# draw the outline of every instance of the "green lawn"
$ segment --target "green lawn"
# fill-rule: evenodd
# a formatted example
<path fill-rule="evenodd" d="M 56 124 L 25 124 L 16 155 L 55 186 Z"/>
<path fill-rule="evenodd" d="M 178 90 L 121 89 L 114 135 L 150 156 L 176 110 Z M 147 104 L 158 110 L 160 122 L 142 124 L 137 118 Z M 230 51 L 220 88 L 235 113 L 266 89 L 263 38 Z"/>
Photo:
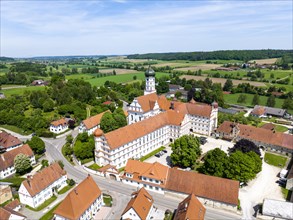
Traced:
<path fill-rule="evenodd" d="M 62 188 L 62 189 L 58 191 L 58 195 L 59 193 L 60 195 L 65 193 L 70 190 L 70 189 L 74 187 L 74 185 L 72 186 L 68 185 Z"/>
<path fill-rule="evenodd" d="M 96 171 L 102 167 L 97 164 L 95 163 L 87 167 L 93 170 L 97 170 Z"/>
<path fill-rule="evenodd" d="M 235 94 L 224 94 L 224 99 L 226 103 L 231 104 L 243 105 L 244 106 L 253 107 L 252 102 L 254 94 L 237 93 Z M 282 108 L 282 107 L 284 100 L 285 99 L 275 98 L 275 101 L 276 103 L 274 107 L 278 108 Z M 266 96 L 259 96 L 260 103 L 259 104 L 259 105 L 266 106 L 266 104 L 268 97 Z M 245 103 L 237 103 L 237 100 L 240 95 L 241 94 L 242 94 L 246 95 L 246 99 Z"/>
<path fill-rule="evenodd" d="M 144 156 L 140 158 L 140 161 L 144 161 L 149 158 L 153 156 L 162 150 L 163 150 L 166 148 L 163 146 L 155 150 Z"/>
<path fill-rule="evenodd" d="M 5 90 L 1 90 L 2 94 L 3 92 L 5 96 L 8 97 L 12 95 L 21 95 L 25 92 L 23 91 L 30 91 L 45 90 L 46 87 L 44 86 L 27 86 L 29 87 L 17 88 L 9 89 Z"/>
<path fill-rule="evenodd" d="M 103 201 L 105 205 L 106 206 L 111 207 L 112 205 L 112 197 L 110 195 L 104 194 L 103 195 Z"/>
<path fill-rule="evenodd" d="M 1 179 L 0 182 L 8 182 L 13 184 L 10 186 L 14 187 L 19 188 L 21 184 L 25 179 L 26 178 L 16 177 L 8 177 L 10 178 Z"/>
<path fill-rule="evenodd" d="M 40 220 L 50 220 L 54 217 L 54 213 L 53 213 L 57 208 L 61 202 L 59 203 L 53 207 L 53 208 L 40 218 Z"/>
<path fill-rule="evenodd" d="M 266 152 L 265 154 L 264 161 L 269 164 L 275 166 L 280 167 L 284 167 L 286 163 L 287 159 L 287 157 L 282 156 Z"/>
<path fill-rule="evenodd" d="M 27 208 L 33 211 L 39 211 L 45 208 L 49 205 L 58 198 L 55 196 L 53 196 L 47 200 L 39 206 L 37 208 L 33 208 L 27 205 L 26 204 L 26 208 Z"/>
<path fill-rule="evenodd" d="M 6 125 L 0 125 L 0 129 L 1 131 L 1 127 L 12 131 L 22 135 L 28 135 L 32 133 L 30 132 L 26 132 L 22 130 L 22 129 L 12 125 L 8 125 L 4 124 Z"/>
<path fill-rule="evenodd" d="M 288 131 L 288 128 L 284 126 L 280 125 L 275 125 L 275 131 L 280 132 L 284 132 Z"/>

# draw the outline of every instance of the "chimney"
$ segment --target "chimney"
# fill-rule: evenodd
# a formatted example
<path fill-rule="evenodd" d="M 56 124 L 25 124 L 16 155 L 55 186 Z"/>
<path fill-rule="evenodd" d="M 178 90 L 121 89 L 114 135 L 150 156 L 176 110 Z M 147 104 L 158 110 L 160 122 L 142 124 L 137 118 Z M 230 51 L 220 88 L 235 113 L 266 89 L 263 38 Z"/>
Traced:
<path fill-rule="evenodd" d="M 75 194 L 78 195 L 78 193 L 76 189 L 74 189 Z"/>
<path fill-rule="evenodd" d="M 170 105 L 170 109 L 174 110 L 174 102 L 171 102 Z"/>

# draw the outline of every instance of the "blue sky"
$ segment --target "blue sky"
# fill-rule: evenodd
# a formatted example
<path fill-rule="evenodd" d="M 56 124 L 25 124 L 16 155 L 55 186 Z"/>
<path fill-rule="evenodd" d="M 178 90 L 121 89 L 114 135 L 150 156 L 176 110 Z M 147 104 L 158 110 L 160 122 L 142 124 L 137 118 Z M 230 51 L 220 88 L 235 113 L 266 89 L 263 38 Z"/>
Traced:
<path fill-rule="evenodd" d="M 54 55 L 68 55 L 125 54 L 159 52 L 208 51 L 234 49 L 292 49 L 292 19 L 293 2 L 289 1 L 239 1 L 235 0 L 215 1 L 200 1 L 196 0 L 190 1 L 175 0 L 171 1 L 163 0 L 158 1 L 154 0 L 109 0 L 99 1 L 89 0 L 75 1 L 33 0 L 29 1 L 21 0 L 1 0 L 1 43 L 0 56 L 23 57 Z"/>

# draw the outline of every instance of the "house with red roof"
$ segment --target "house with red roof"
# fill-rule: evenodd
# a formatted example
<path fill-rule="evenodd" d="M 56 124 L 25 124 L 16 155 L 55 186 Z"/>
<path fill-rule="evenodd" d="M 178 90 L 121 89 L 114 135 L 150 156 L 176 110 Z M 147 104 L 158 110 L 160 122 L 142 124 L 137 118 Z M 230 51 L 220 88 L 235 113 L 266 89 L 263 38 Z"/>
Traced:
<path fill-rule="evenodd" d="M 50 131 L 56 134 L 62 133 L 63 132 L 67 130 L 69 126 L 68 122 L 69 121 L 64 118 L 54 121 L 52 121 L 50 125 Z"/>

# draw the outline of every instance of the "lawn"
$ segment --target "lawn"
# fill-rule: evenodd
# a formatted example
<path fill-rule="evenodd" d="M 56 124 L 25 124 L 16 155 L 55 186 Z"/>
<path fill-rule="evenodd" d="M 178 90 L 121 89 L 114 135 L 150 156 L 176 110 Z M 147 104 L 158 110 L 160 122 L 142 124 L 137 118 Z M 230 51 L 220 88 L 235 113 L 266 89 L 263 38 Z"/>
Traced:
<path fill-rule="evenodd" d="M 1 131 L 1 127 L 12 131 L 22 135 L 28 135 L 32 133 L 30 132 L 26 132 L 22 130 L 22 129 L 12 125 L 8 125 L 4 124 L 6 125 L 0 125 L 0 129 Z"/>
<path fill-rule="evenodd" d="M 140 158 L 140 161 L 144 161 L 149 158 L 153 156 L 162 150 L 163 150 L 166 148 L 163 146 L 155 150 L 144 156 Z"/>
<path fill-rule="evenodd" d="M 29 87 L 17 88 L 9 89 L 1 90 L 2 94 L 3 92 L 5 96 L 8 97 L 12 95 L 21 95 L 25 92 L 23 91 L 30 91 L 45 90 L 46 87 L 44 86 L 27 86 Z"/>
<path fill-rule="evenodd" d="M 39 206 L 35 208 L 29 207 L 31 206 L 26 205 L 26 209 L 27 208 L 33 211 L 39 211 L 45 208 L 49 205 L 58 198 L 54 195 L 55 196 L 53 196 L 47 200 Z"/>
<path fill-rule="evenodd" d="M 280 167 L 284 167 L 286 165 L 287 157 L 282 156 L 266 152 L 265 154 L 264 161 L 269 164 L 275 166 Z"/>
<path fill-rule="evenodd" d="M 1 179 L 0 182 L 8 182 L 13 184 L 11 186 L 16 188 L 18 189 L 23 181 L 25 180 L 25 178 L 17 177 L 8 177 L 10 178 Z"/>
<path fill-rule="evenodd" d="M 280 125 L 275 125 L 275 131 L 280 132 L 284 132 L 288 131 L 288 128 L 284 126 Z"/>
<path fill-rule="evenodd" d="M 65 193 L 75 186 L 75 185 L 72 186 L 68 185 L 62 188 L 62 189 L 58 191 L 58 195 L 59 193 L 60 195 Z"/>
<path fill-rule="evenodd" d="M 102 167 L 97 164 L 95 163 L 87 167 L 93 170 L 97 170 L 96 171 Z"/>
<path fill-rule="evenodd" d="M 105 205 L 105 206 L 110 207 L 112 206 L 112 197 L 110 195 L 104 194 L 103 195 L 103 201 Z"/>
<path fill-rule="evenodd" d="M 53 208 L 40 218 L 40 220 L 50 220 L 54 217 L 54 213 L 53 213 L 57 208 L 61 202 L 59 203 L 53 207 Z"/>
<path fill-rule="evenodd" d="M 224 94 L 224 99 L 226 103 L 231 104 L 241 105 L 251 107 L 255 107 L 250 103 L 252 103 L 253 97 L 255 95 L 251 94 L 241 93 L 238 93 L 234 94 Z M 284 100 L 285 99 L 275 98 L 275 101 L 276 103 L 274 107 L 278 108 L 282 108 L 282 107 Z M 259 105 L 266 106 L 266 104 L 268 97 L 266 96 L 259 96 L 260 103 L 259 104 Z M 237 103 L 237 100 L 241 94 L 242 94 L 246 95 L 246 99 L 245 103 Z"/>

